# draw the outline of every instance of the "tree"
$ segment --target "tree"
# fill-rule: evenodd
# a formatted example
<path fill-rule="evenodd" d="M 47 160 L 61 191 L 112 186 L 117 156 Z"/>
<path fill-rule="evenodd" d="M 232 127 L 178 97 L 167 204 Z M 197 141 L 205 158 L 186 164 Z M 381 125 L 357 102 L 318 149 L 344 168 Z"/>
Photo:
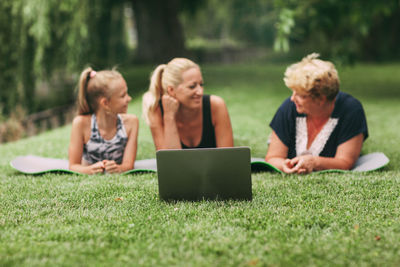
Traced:
<path fill-rule="evenodd" d="M 254 0 L 250 1 L 234 0 L 208 0 L 206 5 L 198 12 L 196 17 L 185 19 L 185 28 L 189 37 L 194 39 L 219 40 L 221 44 L 226 40 L 247 47 L 254 45 L 268 47 L 274 47 L 276 51 L 289 52 L 290 46 L 297 49 L 291 49 L 291 54 L 301 53 L 302 55 L 314 51 L 320 52 L 325 57 L 332 57 L 338 62 L 350 63 L 359 60 L 384 60 L 396 58 L 400 58 L 400 15 L 400 4 L 398 0 L 385 0 L 381 1 L 367 0 L 300 0 Z"/>
<path fill-rule="evenodd" d="M 186 35 L 190 38 L 202 38 L 212 40 L 231 40 L 248 45 L 273 45 L 275 29 L 274 25 L 279 14 L 274 7 L 273 1 L 257 0 L 248 1 L 236 0 L 207 0 L 194 16 L 191 14 L 184 16 Z"/>
<path fill-rule="evenodd" d="M 185 40 L 181 23 L 178 15 L 183 11 L 187 11 L 194 13 L 201 4 L 201 0 L 131 0 L 135 16 L 136 27 L 138 38 L 136 57 L 137 62 L 153 62 L 160 63 L 168 61 L 174 57 L 186 56 L 187 52 L 185 48 Z"/>
<path fill-rule="evenodd" d="M 6 115 L 10 114 L 17 104 L 21 105 L 29 112 L 37 111 L 52 106 L 48 101 L 37 102 L 37 89 L 39 84 L 47 83 L 53 93 L 55 104 L 64 104 L 73 100 L 73 85 L 61 93 L 52 83 L 65 79 L 72 73 L 80 71 L 86 64 L 90 63 L 98 68 L 108 67 L 121 62 L 126 58 L 126 51 L 124 38 L 125 34 L 123 19 L 124 0 L 113 1 L 109 0 L 67 0 L 63 1 L 51 0 L 1 0 L 0 5 L 0 67 L 0 112 Z M 57 72 L 62 74 L 56 76 Z"/>
<path fill-rule="evenodd" d="M 382 1 L 366 0 L 355 0 L 351 1 L 343 0 L 332 0 L 328 1 L 314 0 L 308 0 L 304 1 L 296 0 L 279 0 L 276 7 L 285 10 L 291 10 L 293 15 L 287 19 L 294 19 L 295 24 L 290 30 L 286 37 L 291 40 L 291 44 L 305 44 L 312 50 L 317 50 L 328 56 L 332 57 L 339 61 L 351 63 L 357 60 L 374 60 L 391 59 L 394 57 L 400 58 L 400 46 L 398 46 L 400 39 L 399 31 L 400 27 L 400 3 L 396 0 L 386 0 Z M 392 49 L 388 54 L 388 48 Z"/>
<path fill-rule="evenodd" d="M 132 0 L 132 4 L 135 15 L 138 38 L 137 51 L 137 60 L 141 62 L 164 62 L 175 56 L 184 56 L 184 43 L 182 27 L 178 19 L 178 0 L 161 1 L 157 0 Z"/>

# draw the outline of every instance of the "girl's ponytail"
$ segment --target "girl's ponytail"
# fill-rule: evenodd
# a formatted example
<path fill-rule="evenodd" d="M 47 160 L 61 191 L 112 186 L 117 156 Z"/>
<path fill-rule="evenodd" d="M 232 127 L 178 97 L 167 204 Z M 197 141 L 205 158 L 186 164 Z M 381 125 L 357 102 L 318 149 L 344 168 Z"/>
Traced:
<path fill-rule="evenodd" d="M 162 83 L 163 74 L 166 66 L 165 64 L 161 64 L 154 70 L 151 76 L 149 90 L 143 95 L 142 106 L 142 110 L 143 116 L 147 124 L 149 124 L 149 117 L 148 115 L 150 111 L 154 111 L 158 106 L 162 95 L 163 95 L 164 91 L 165 88 L 163 88 Z"/>
<path fill-rule="evenodd" d="M 79 81 L 78 102 L 78 114 L 81 115 L 85 115 L 93 113 L 93 111 L 88 101 L 88 85 L 90 78 L 90 74 L 93 70 L 93 69 L 89 67 L 82 71 Z"/>

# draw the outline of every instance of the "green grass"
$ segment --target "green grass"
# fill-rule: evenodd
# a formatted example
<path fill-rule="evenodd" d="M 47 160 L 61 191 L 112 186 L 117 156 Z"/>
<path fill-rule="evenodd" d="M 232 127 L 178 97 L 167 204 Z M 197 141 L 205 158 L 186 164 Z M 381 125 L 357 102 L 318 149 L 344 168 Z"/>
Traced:
<path fill-rule="evenodd" d="M 361 100 L 366 111 L 370 135 L 363 148 L 364 152 L 382 151 L 392 160 L 385 170 L 366 174 L 355 173 L 339 174 L 313 174 L 305 176 L 284 176 L 268 173 L 253 174 L 253 202 L 215 201 L 165 203 L 158 199 L 157 175 L 152 174 L 130 175 L 81 176 L 52 174 L 34 176 L 17 174 L 8 164 L 17 155 L 33 154 L 67 159 L 70 125 L 17 142 L 0 145 L 0 266 L 108 265 L 177 266 L 317 266 L 334 265 L 395 266 L 400 264 L 400 145 L 399 106 L 400 64 L 388 65 L 363 65 L 340 70 L 343 91 L 349 92 Z M 210 65 L 203 68 L 207 91 L 221 96 L 226 100 L 232 120 L 236 145 L 250 146 L 254 157 L 263 157 L 267 147 L 266 141 L 270 131 L 268 124 L 279 105 L 290 92 L 283 85 L 282 76 L 285 66 L 261 65 L 214 66 Z M 154 157 L 154 149 L 148 127 L 141 120 L 138 155 L 139 159 Z M 135 67 L 125 73 L 144 73 L 135 77 L 136 82 L 129 90 L 140 90 L 148 76 L 147 68 Z M 137 96 L 128 111 L 140 115 L 141 101 Z"/>

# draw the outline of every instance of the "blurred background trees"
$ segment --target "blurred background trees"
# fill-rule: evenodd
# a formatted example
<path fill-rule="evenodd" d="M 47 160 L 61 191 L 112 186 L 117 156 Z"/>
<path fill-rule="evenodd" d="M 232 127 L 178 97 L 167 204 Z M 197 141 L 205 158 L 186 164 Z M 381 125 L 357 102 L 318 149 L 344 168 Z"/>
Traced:
<path fill-rule="evenodd" d="M 285 6 L 294 11 L 295 25 L 290 35 L 291 43 L 303 47 L 307 47 L 309 50 L 318 51 L 327 56 L 346 63 L 352 63 L 356 61 L 379 61 L 396 59 L 400 59 L 400 51 L 399 47 L 400 35 L 400 2 L 395 0 L 385 0 L 381 1 L 365 0 L 354 0 L 350 1 L 340 0 L 319 1 L 317 0 L 309 0 L 307 1 L 293 1 Z"/>
<path fill-rule="evenodd" d="M 1 0 L 0 8 L 0 116 L 7 117 L 20 105 L 27 114 L 52 107 L 71 103 L 74 99 L 74 88 L 77 82 L 79 72 L 88 64 L 98 69 L 144 63 L 161 64 L 176 56 L 186 56 L 200 62 L 219 59 L 227 63 L 236 60 L 262 60 L 282 59 L 297 60 L 311 52 L 320 52 L 324 58 L 332 58 L 335 62 L 352 63 L 359 61 L 383 61 L 400 59 L 400 4 L 398 0 L 375 1 L 371 0 L 254 0 L 250 1 L 234 0 L 57 0 Z"/>
<path fill-rule="evenodd" d="M 70 77 L 74 72 L 89 63 L 97 67 L 104 67 L 113 62 L 123 61 L 127 54 L 122 1 L 103 0 L 89 0 L 85 1 L 73 0 L 62 1 L 50 0 L 2 0 L 0 6 L 0 113 L 8 114 L 18 105 L 23 106 L 29 113 L 47 108 L 51 106 L 72 102 L 73 92 L 70 87 L 76 77 Z M 38 101 L 38 98 L 44 97 L 51 98 L 46 101 Z"/>

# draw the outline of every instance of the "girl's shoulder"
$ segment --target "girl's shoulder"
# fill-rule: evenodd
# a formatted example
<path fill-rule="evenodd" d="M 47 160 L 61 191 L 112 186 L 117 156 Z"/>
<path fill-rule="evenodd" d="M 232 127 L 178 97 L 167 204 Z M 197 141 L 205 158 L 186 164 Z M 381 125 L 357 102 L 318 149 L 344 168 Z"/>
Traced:
<path fill-rule="evenodd" d="M 83 127 L 89 125 L 89 127 L 91 123 L 91 119 L 92 115 L 91 114 L 89 115 L 79 115 L 74 118 L 72 124 L 74 125 L 72 126 L 76 126 Z"/>
<path fill-rule="evenodd" d="M 132 114 L 120 114 L 121 119 L 124 126 L 126 130 L 129 136 L 132 130 L 137 131 L 139 123 L 138 117 L 136 115 Z"/>
<path fill-rule="evenodd" d="M 138 122 L 138 117 L 136 115 L 132 114 L 119 114 L 121 118 L 123 123 L 134 123 Z"/>

